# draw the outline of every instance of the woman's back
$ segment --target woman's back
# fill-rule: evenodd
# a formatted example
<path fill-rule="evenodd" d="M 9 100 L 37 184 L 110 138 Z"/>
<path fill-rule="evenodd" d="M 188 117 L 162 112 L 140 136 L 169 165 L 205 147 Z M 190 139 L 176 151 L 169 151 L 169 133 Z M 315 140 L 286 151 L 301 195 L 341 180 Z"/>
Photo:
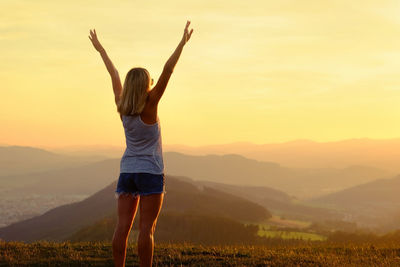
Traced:
<path fill-rule="evenodd" d="M 122 121 L 123 123 L 126 141 L 126 149 L 121 159 L 120 166 L 120 173 L 137 173 L 142 172 L 158 174 L 164 174 L 164 166 L 162 152 L 162 145 L 160 121 L 157 116 L 157 122 L 153 124 L 148 124 L 143 121 L 140 115 L 128 116 L 122 115 Z"/>

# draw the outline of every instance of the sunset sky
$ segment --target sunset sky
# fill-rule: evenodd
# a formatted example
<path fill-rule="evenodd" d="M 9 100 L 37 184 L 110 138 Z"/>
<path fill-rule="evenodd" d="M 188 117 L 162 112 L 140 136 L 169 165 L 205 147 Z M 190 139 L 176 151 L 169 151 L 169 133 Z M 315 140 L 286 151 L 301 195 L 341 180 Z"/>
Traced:
<path fill-rule="evenodd" d="M 283 142 L 298 139 L 325 141 L 367 137 L 379 139 L 400 137 L 400 1 L 374 1 L 364 0 L 342 1 L 300 0 L 221 1 L 210 0 L 200 1 L 98 1 L 2 0 L 0 4 L 0 75 L 1 87 L 0 110 L 0 143 L 13 145 L 56 146 L 104 144 L 122 146 L 125 142 L 122 124 L 116 111 L 110 78 L 100 56 L 88 38 L 89 30 L 95 28 L 100 41 L 120 73 L 122 83 L 129 68 L 140 66 L 147 68 L 156 82 L 166 61 L 180 41 L 187 18 L 192 21 L 193 35 L 183 52 L 159 106 L 163 144 L 203 145 L 247 141 L 255 143 Z"/>

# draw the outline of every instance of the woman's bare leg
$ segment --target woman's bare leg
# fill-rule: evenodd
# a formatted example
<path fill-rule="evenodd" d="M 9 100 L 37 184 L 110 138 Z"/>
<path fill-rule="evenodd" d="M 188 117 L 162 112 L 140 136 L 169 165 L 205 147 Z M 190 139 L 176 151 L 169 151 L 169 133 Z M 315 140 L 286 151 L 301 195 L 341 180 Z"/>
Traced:
<path fill-rule="evenodd" d="M 128 238 L 136 213 L 138 205 L 139 200 L 140 196 L 136 197 L 136 198 L 129 194 L 121 194 L 118 199 L 118 221 L 115 230 L 112 243 L 114 262 L 116 267 L 125 267 L 126 249 Z"/>
<path fill-rule="evenodd" d="M 138 238 L 138 253 L 139 257 L 140 267 L 151 267 L 152 265 L 154 245 L 154 237 L 153 237 L 155 230 L 157 219 L 162 206 L 163 201 L 164 193 L 159 194 L 152 194 L 145 196 L 140 196 L 140 213 L 139 230 L 140 230 Z"/>

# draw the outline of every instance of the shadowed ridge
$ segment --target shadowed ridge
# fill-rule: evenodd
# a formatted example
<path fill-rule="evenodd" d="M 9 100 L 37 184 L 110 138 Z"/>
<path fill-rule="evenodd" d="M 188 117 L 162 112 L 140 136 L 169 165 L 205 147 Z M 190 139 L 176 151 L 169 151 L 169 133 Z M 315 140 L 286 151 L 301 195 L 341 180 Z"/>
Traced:
<path fill-rule="evenodd" d="M 13 240 L 30 242 L 38 240 L 62 241 L 69 236 L 83 227 L 88 226 L 94 223 L 108 215 L 115 213 L 117 204 L 114 192 L 118 181 L 114 181 L 106 187 L 98 192 L 82 201 L 58 207 L 47 212 L 42 215 L 26 220 L 9 225 L 0 229 L 0 238 L 8 241 Z M 197 186 L 184 181 L 182 177 L 178 179 L 167 175 L 166 178 L 166 190 L 167 192 L 163 206 L 162 212 L 171 211 L 193 213 L 199 215 L 206 215 L 233 218 L 237 218 L 240 220 L 253 221 L 266 219 L 271 215 L 268 211 L 259 205 L 236 196 L 227 194 L 217 190 L 202 190 Z M 235 206 L 241 207 L 235 210 Z"/>

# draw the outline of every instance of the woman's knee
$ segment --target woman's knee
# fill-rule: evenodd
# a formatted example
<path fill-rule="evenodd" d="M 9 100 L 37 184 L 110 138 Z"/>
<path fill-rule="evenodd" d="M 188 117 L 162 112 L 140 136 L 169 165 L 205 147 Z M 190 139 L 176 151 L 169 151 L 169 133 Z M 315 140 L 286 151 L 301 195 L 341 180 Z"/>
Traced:
<path fill-rule="evenodd" d="M 119 235 L 126 236 L 128 235 L 131 229 L 132 224 L 126 223 L 118 223 L 115 230 L 116 234 L 114 235 Z"/>
<path fill-rule="evenodd" d="M 155 228 L 156 224 L 154 223 L 142 223 L 144 222 L 140 223 L 139 229 L 140 233 L 149 234 L 153 235 L 155 231 Z"/>

